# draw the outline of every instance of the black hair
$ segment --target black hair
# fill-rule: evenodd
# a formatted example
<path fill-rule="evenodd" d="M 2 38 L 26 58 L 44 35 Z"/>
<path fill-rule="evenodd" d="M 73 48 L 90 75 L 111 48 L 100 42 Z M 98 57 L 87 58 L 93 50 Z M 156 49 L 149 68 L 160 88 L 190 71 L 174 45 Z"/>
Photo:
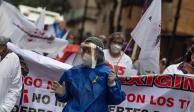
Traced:
<path fill-rule="evenodd" d="M 190 47 L 186 54 L 185 58 L 185 62 L 190 62 L 191 61 L 191 57 L 193 53 L 194 55 L 194 45 L 192 45 L 191 49 Z"/>

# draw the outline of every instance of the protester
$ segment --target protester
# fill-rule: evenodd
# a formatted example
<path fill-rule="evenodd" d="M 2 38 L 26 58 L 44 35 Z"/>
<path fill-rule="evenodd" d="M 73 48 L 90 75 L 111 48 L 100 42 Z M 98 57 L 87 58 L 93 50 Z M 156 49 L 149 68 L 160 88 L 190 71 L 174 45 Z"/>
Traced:
<path fill-rule="evenodd" d="M 65 21 L 60 19 L 61 20 L 58 20 L 51 25 L 47 25 L 45 26 L 45 30 L 47 30 L 47 31 L 52 33 L 52 35 L 53 33 L 55 37 L 59 38 L 63 38 L 63 37 L 67 31 L 66 29 L 66 25 Z"/>
<path fill-rule="evenodd" d="M 111 70 L 108 66 L 104 64 L 103 43 L 96 37 L 89 37 L 81 44 L 82 50 L 82 56 L 83 64 L 74 67 L 69 70 L 65 71 L 63 75 L 60 79 L 59 82 L 54 82 L 53 88 L 51 88 L 55 91 L 57 100 L 61 101 L 62 102 L 67 102 L 66 106 L 64 107 L 63 112 L 108 112 L 108 106 L 109 104 L 116 105 L 121 103 L 125 98 L 125 93 L 121 90 L 121 86 L 119 82 L 118 78 L 115 73 L 111 71 Z"/>
<path fill-rule="evenodd" d="M 183 56 L 183 62 L 176 64 L 171 65 L 164 70 L 163 74 L 194 74 L 194 45 L 192 45 L 192 46 L 187 52 L 185 56 Z"/>
<path fill-rule="evenodd" d="M 120 75 L 130 76 L 136 72 L 133 72 L 132 67 L 132 62 L 131 58 L 124 53 L 123 55 L 122 46 L 123 42 L 124 44 L 125 39 L 122 33 L 118 32 L 114 32 L 116 33 L 111 34 L 108 46 L 108 49 L 105 49 L 104 52 L 106 63 L 110 65 L 109 66 L 116 72 L 118 72 L 119 76 Z"/>
<path fill-rule="evenodd" d="M 9 52 L 6 45 L 9 40 L 10 39 L 8 39 L 4 37 L 0 37 L 0 112 L 10 112 L 16 103 L 17 100 L 22 88 L 22 84 L 21 67 L 20 62 L 18 56 L 14 53 Z"/>

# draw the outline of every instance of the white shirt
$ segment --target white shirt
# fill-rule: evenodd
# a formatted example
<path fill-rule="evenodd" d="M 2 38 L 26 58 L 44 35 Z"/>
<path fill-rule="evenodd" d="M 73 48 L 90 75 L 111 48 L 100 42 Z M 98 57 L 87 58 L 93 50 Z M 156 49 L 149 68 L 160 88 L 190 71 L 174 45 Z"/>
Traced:
<path fill-rule="evenodd" d="M 132 61 L 130 57 L 125 54 L 123 55 L 117 67 L 117 63 L 118 63 L 120 57 L 116 58 L 113 58 L 110 54 L 108 49 L 104 49 L 106 50 L 103 50 L 105 58 L 105 60 L 109 62 L 111 68 L 119 73 L 117 74 L 120 75 L 129 76 L 136 75 L 137 71 L 136 73 L 136 70 L 133 70 L 132 67 Z"/>
<path fill-rule="evenodd" d="M 164 70 L 163 74 L 184 74 L 180 69 L 179 71 L 178 67 L 181 63 L 177 64 L 174 64 L 169 66 Z"/>
<path fill-rule="evenodd" d="M 1 61 L 0 62 L 0 112 L 10 112 L 13 108 L 16 103 L 17 99 L 20 94 L 22 88 L 22 84 L 21 67 L 20 62 L 18 56 L 14 53 L 8 53 L 5 58 Z"/>

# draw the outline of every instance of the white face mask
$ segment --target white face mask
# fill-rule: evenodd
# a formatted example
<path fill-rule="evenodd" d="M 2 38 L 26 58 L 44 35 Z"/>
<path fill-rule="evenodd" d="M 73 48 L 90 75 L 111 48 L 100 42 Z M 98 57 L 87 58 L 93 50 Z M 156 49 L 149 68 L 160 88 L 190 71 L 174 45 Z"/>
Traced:
<path fill-rule="evenodd" d="M 85 53 L 82 58 L 83 65 L 87 66 L 88 67 L 95 68 L 96 64 L 96 61 L 93 56 L 93 59 L 92 56 L 91 56 L 86 53 Z"/>
<path fill-rule="evenodd" d="M 111 51 L 114 53 L 120 53 L 122 49 L 122 47 L 120 45 L 116 44 L 111 44 L 110 48 L 111 46 Z"/>

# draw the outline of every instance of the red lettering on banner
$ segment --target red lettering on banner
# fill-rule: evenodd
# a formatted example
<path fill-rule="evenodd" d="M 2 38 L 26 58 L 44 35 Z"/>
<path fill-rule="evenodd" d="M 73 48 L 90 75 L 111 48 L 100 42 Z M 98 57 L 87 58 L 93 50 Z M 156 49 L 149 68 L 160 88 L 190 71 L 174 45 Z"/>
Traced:
<path fill-rule="evenodd" d="M 158 75 L 160 76 L 156 77 L 155 81 L 155 85 L 159 87 L 167 87 L 168 88 L 172 87 L 172 77 L 169 75 Z"/>
<path fill-rule="evenodd" d="M 181 88 L 181 83 L 183 78 L 180 76 L 176 76 L 175 79 L 174 84 L 174 88 L 178 88 L 177 89 Z"/>
<path fill-rule="evenodd" d="M 158 105 L 163 106 L 165 105 L 166 101 L 165 97 L 162 97 L 162 96 L 158 98 L 157 103 Z"/>
<path fill-rule="evenodd" d="M 32 77 L 28 76 L 25 77 L 23 77 L 23 82 L 25 86 L 32 86 L 36 88 L 44 88 L 51 89 L 52 87 L 53 82 L 51 81 L 46 81 L 48 82 L 44 81 L 45 84 L 43 86 L 43 80 L 39 78 L 35 78 L 33 79 Z"/>
<path fill-rule="evenodd" d="M 154 102 L 154 96 L 151 96 L 150 100 L 150 104 L 155 105 L 157 104 Z"/>
<path fill-rule="evenodd" d="M 150 104 L 153 105 L 165 106 L 169 107 L 173 107 L 174 105 L 174 99 L 170 97 L 171 98 L 166 98 L 162 96 L 161 96 L 156 99 L 154 98 L 156 97 L 152 96 L 150 98 Z"/>
<path fill-rule="evenodd" d="M 142 81 L 142 77 L 135 76 L 133 77 L 129 80 L 128 79 L 128 84 L 133 85 L 134 84 L 138 86 L 143 85 L 145 83 Z"/>
<path fill-rule="evenodd" d="M 161 75 L 153 75 L 141 76 L 135 75 L 137 76 L 127 77 L 123 76 L 119 76 L 119 78 L 121 82 L 121 84 L 125 85 L 129 85 L 132 86 L 130 85 L 143 86 L 150 86 L 148 87 L 156 86 L 160 88 L 167 88 L 189 91 L 194 92 L 194 77 L 190 77 L 179 75 L 169 75 L 163 74 Z"/>
<path fill-rule="evenodd" d="M 183 109 L 184 107 L 184 103 L 185 105 L 187 101 L 185 100 L 179 99 L 180 104 L 180 108 Z"/>
<path fill-rule="evenodd" d="M 192 77 L 185 77 L 183 85 L 183 89 L 185 90 L 189 90 L 194 91 L 194 81 Z"/>
<path fill-rule="evenodd" d="M 32 86 L 32 77 L 25 77 L 24 80 L 24 84 L 28 86 Z"/>
<path fill-rule="evenodd" d="M 28 90 L 24 89 L 23 92 L 23 101 L 24 103 L 28 103 L 29 102 L 28 95 Z"/>
<path fill-rule="evenodd" d="M 189 106 L 190 103 L 191 102 L 186 100 L 180 99 L 179 98 L 180 106 L 181 109 L 186 108 Z"/>
<path fill-rule="evenodd" d="M 125 77 L 121 76 L 119 76 L 120 83 L 122 84 L 126 84 Z"/>
<path fill-rule="evenodd" d="M 167 101 L 167 106 L 169 107 L 173 107 L 174 105 L 173 101 L 174 103 L 174 99 L 172 98 L 168 98 Z"/>
<path fill-rule="evenodd" d="M 135 94 L 128 94 L 127 97 L 128 102 L 135 102 L 135 97 L 136 99 Z"/>
<path fill-rule="evenodd" d="M 145 95 L 143 95 L 137 94 L 137 95 L 132 93 L 130 94 L 128 94 L 127 97 L 128 102 L 132 102 L 141 103 L 145 103 Z"/>
<path fill-rule="evenodd" d="M 152 86 L 153 84 L 154 79 L 153 75 L 147 75 L 146 78 L 147 78 L 146 83 L 147 86 Z"/>
<path fill-rule="evenodd" d="M 48 81 L 47 85 L 47 89 L 51 89 L 53 84 L 53 82 L 52 81 Z"/>
<path fill-rule="evenodd" d="M 42 85 L 42 80 L 40 79 L 35 79 L 34 81 L 34 85 L 36 88 L 40 88 Z"/>

